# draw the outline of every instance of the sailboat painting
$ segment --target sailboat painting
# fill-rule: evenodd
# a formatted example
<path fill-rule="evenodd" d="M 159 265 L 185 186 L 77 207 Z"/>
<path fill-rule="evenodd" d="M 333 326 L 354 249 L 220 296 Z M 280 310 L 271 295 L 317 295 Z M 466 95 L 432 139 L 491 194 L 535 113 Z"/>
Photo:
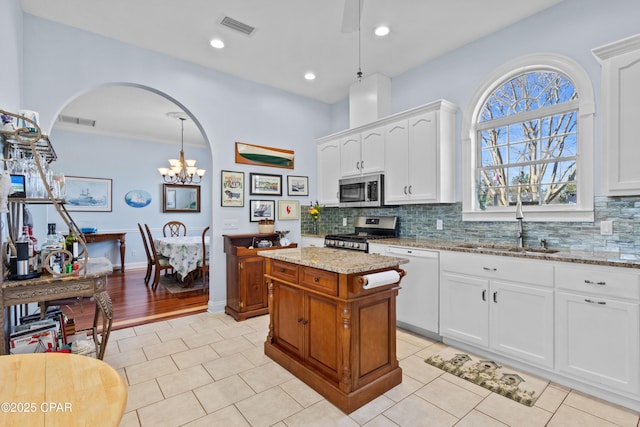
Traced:
<path fill-rule="evenodd" d="M 68 176 L 65 179 L 66 192 L 65 203 L 68 211 L 81 211 L 112 212 L 112 179 L 76 177 Z"/>
<path fill-rule="evenodd" d="M 130 206 L 136 208 L 142 208 L 147 206 L 151 203 L 152 197 L 150 193 L 146 191 L 142 190 L 130 190 L 125 196 L 125 202 Z"/>
<path fill-rule="evenodd" d="M 294 168 L 294 151 L 276 148 L 266 147 L 243 143 L 241 142 L 236 142 L 236 154 L 235 159 L 236 163 L 285 168 L 292 169 Z"/>

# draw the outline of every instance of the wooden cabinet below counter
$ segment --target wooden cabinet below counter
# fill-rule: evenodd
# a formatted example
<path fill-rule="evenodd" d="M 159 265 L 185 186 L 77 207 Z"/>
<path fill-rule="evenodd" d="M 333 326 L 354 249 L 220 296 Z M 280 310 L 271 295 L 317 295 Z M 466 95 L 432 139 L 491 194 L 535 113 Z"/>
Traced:
<path fill-rule="evenodd" d="M 253 241 L 266 240 L 275 245 L 279 238 L 277 233 L 271 234 L 252 234 L 224 235 L 224 251 L 226 255 L 227 304 L 224 311 L 238 321 L 244 320 L 250 317 L 267 314 L 268 310 L 267 289 L 264 279 L 265 267 L 264 258 L 257 255 L 258 251 L 278 249 L 282 249 L 281 245 L 264 248 L 252 247 Z M 294 248 L 298 244 L 293 244 L 287 247 Z"/>

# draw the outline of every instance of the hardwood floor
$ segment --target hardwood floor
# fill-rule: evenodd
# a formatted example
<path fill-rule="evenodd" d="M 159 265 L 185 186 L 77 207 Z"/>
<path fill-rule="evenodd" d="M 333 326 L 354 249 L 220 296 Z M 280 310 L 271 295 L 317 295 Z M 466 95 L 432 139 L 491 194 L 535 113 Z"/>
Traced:
<path fill-rule="evenodd" d="M 209 294 L 200 290 L 175 294 L 170 293 L 160 285 L 154 292 L 150 286 L 145 286 L 144 281 L 145 270 L 128 270 L 124 273 L 118 272 L 111 273 L 108 278 L 107 290 L 112 300 L 114 312 L 113 330 L 182 316 L 186 314 L 193 314 L 206 311 L 209 298 Z M 82 312 L 79 304 L 70 304 L 66 306 L 62 306 L 62 310 L 69 316 L 74 318 L 77 329 L 89 328 L 93 321 L 95 305 L 92 301 L 84 300 Z"/>

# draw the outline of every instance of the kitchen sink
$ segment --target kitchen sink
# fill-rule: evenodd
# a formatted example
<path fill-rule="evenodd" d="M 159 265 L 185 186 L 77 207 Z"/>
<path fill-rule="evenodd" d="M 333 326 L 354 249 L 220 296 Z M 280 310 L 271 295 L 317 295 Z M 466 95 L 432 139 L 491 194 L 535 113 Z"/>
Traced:
<path fill-rule="evenodd" d="M 474 249 L 479 251 L 496 252 L 513 252 L 527 254 L 550 254 L 559 252 L 560 250 L 541 247 L 530 247 L 518 248 L 514 246 L 490 245 L 485 245 L 477 243 L 464 243 L 456 245 L 456 247 L 463 248 Z"/>

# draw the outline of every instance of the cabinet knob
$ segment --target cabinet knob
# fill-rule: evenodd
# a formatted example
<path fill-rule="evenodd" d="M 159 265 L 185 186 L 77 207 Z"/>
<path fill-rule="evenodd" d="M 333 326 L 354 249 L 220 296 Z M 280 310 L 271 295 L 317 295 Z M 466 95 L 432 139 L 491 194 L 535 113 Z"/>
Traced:
<path fill-rule="evenodd" d="M 318 277 L 314 277 L 314 282 L 318 283 L 320 280 Z"/>
<path fill-rule="evenodd" d="M 284 268 L 280 268 L 280 272 L 283 273 L 285 272 L 285 269 Z"/>
<path fill-rule="evenodd" d="M 298 323 L 302 323 L 303 322 L 303 318 L 301 317 L 299 317 L 297 321 Z"/>
<path fill-rule="evenodd" d="M 497 268 L 495 268 L 483 267 L 483 270 L 488 271 L 497 271 Z"/>
<path fill-rule="evenodd" d="M 482 301 L 486 301 L 486 295 L 487 291 L 485 290 L 483 290 L 482 293 Z"/>
<path fill-rule="evenodd" d="M 494 291 L 493 294 L 493 302 L 495 303 L 499 302 L 497 300 L 497 291 Z"/>
<path fill-rule="evenodd" d="M 407 186 L 404 186 L 404 187 L 403 191 L 405 195 L 409 194 L 407 192 Z"/>
<path fill-rule="evenodd" d="M 308 320 L 303 320 L 302 323 L 304 325 L 308 324 Z"/>
<path fill-rule="evenodd" d="M 586 298 L 584 300 L 585 302 L 593 304 L 606 305 L 606 301 L 596 301 Z"/>
<path fill-rule="evenodd" d="M 408 190 L 409 194 L 412 194 L 412 185 L 409 185 Z"/>

